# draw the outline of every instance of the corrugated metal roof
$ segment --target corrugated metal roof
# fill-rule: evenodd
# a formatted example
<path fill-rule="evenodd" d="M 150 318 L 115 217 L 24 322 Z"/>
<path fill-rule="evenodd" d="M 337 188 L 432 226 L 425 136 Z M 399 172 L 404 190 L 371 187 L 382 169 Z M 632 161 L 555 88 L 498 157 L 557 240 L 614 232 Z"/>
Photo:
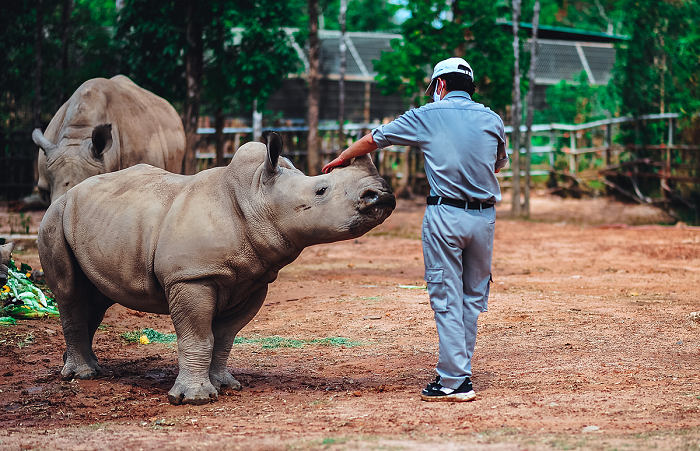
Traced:
<path fill-rule="evenodd" d="M 571 83 L 578 83 L 580 72 L 585 71 L 591 84 L 607 84 L 611 76 L 611 70 L 615 62 L 616 52 L 612 44 L 604 43 L 540 39 L 538 61 L 536 68 L 536 84 L 551 85 L 564 80 Z M 355 80 L 373 81 L 377 73 L 374 69 L 373 61 L 380 59 L 381 53 L 393 51 L 390 44 L 393 39 L 402 39 L 402 35 L 381 33 L 348 32 L 347 37 L 347 62 L 346 75 L 348 79 Z M 330 78 L 338 78 L 340 63 L 339 45 L 340 31 L 321 30 L 318 35 L 321 42 L 320 57 L 320 73 Z M 296 48 L 303 60 L 307 58 L 306 52 Z"/>
<path fill-rule="evenodd" d="M 556 84 L 563 80 L 572 83 L 578 83 L 578 77 L 581 72 L 585 71 L 591 84 L 607 84 L 611 77 L 611 70 L 615 63 L 616 51 L 612 44 L 562 41 L 552 40 L 539 40 L 539 50 L 537 64 L 535 69 L 536 83 L 547 85 Z"/>

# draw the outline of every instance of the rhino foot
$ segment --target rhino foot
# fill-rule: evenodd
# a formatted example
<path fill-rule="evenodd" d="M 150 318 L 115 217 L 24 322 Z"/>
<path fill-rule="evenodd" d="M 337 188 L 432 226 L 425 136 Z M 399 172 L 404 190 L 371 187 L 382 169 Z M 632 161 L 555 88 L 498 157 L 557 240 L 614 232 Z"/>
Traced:
<path fill-rule="evenodd" d="M 85 363 L 77 363 L 72 359 L 68 358 L 61 372 L 62 380 L 69 380 L 74 378 L 81 379 L 91 379 L 96 377 L 101 373 L 101 369 L 96 361 Z"/>
<path fill-rule="evenodd" d="M 67 362 L 68 353 L 69 352 L 65 351 L 62 357 L 64 364 Z M 92 357 L 95 361 L 97 364 L 97 357 L 95 353 L 91 349 L 91 355 Z"/>
<path fill-rule="evenodd" d="M 233 390 L 238 391 L 242 389 L 241 383 L 234 378 L 226 369 L 222 374 L 217 375 L 210 373 L 209 377 L 212 384 L 219 392 L 222 387 L 228 387 Z"/>
<path fill-rule="evenodd" d="M 218 390 L 208 381 L 197 385 L 191 384 L 185 384 L 177 381 L 168 394 L 168 400 L 174 405 L 186 404 L 201 405 L 218 400 Z"/>

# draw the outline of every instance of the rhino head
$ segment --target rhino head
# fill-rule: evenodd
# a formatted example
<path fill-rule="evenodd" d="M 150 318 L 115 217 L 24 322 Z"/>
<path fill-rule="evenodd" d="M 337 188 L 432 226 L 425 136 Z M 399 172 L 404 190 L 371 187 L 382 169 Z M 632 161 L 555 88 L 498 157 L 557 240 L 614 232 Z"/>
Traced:
<path fill-rule="evenodd" d="M 112 148 L 112 124 L 104 124 L 93 128 L 87 127 L 70 127 L 61 136 L 57 144 L 51 143 L 37 127 L 32 134 L 32 140 L 44 151 L 39 156 L 39 175 L 38 186 L 40 194 L 48 205 L 65 193 L 72 187 L 92 176 L 106 173 L 104 155 Z M 42 159 L 46 160 L 43 165 Z"/>
<path fill-rule="evenodd" d="M 11 254 L 15 246 L 15 244 L 11 242 L 0 246 L 0 288 L 6 284 L 8 279 L 9 263 L 11 258 Z"/>
<path fill-rule="evenodd" d="M 328 174 L 310 177 L 294 167 L 290 161 L 280 155 L 282 151 L 282 141 L 279 135 L 273 132 L 265 132 L 266 146 L 265 162 L 259 166 L 252 179 L 244 181 L 250 192 L 250 185 L 258 185 L 255 205 L 250 205 L 250 196 L 237 200 L 247 217 L 254 217 L 253 222 L 261 224 L 274 224 L 276 231 L 282 235 L 283 240 L 298 248 L 359 237 L 383 222 L 392 212 L 396 205 L 396 199 L 387 183 L 379 174 L 369 156 L 357 157 L 349 166 L 336 169 Z M 249 143 L 251 147 L 262 148 L 261 143 Z M 235 161 L 228 167 L 233 168 L 237 166 Z"/>

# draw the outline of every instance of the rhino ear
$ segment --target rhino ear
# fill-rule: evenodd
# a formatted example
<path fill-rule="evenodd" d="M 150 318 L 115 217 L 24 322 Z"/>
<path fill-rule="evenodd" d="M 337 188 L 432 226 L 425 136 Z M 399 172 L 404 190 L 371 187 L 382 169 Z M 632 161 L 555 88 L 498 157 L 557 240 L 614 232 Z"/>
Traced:
<path fill-rule="evenodd" d="M 111 124 L 103 124 L 105 125 L 100 125 L 94 128 L 92 134 L 92 150 L 94 158 L 101 158 L 103 154 L 111 148 L 112 144 L 112 135 L 111 131 L 112 127 Z"/>
<path fill-rule="evenodd" d="M 267 148 L 267 155 L 265 163 L 265 175 L 268 177 L 275 175 L 278 170 L 278 160 L 282 151 L 283 143 L 281 136 L 275 132 L 270 130 L 265 130 L 262 135 L 265 140 Z"/>
<path fill-rule="evenodd" d="M 51 152 L 57 148 L 57 146 L 49 141 L 43 134 L 39 128 L 36 128 L 32 134 L 32 138 L 35 144 L 41 148 L 44 152 L 47 157 Z"/>

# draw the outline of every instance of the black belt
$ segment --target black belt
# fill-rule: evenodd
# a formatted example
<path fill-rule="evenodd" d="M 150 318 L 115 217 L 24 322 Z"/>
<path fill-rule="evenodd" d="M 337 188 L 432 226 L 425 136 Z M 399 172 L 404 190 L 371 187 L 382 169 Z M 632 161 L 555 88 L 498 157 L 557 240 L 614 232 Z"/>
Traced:
<path fill-rule="evenodd" d="M 462 200 L 453 199 L 444 197 L 434 196 L 427 196 L 427 205 L 446 205 L 462 209 L 480 209 L 486 209 L 494 207 L 494 204 L 490 203 L 484 203 L 476 201 L 474 202 L 469 202 Z"/>

